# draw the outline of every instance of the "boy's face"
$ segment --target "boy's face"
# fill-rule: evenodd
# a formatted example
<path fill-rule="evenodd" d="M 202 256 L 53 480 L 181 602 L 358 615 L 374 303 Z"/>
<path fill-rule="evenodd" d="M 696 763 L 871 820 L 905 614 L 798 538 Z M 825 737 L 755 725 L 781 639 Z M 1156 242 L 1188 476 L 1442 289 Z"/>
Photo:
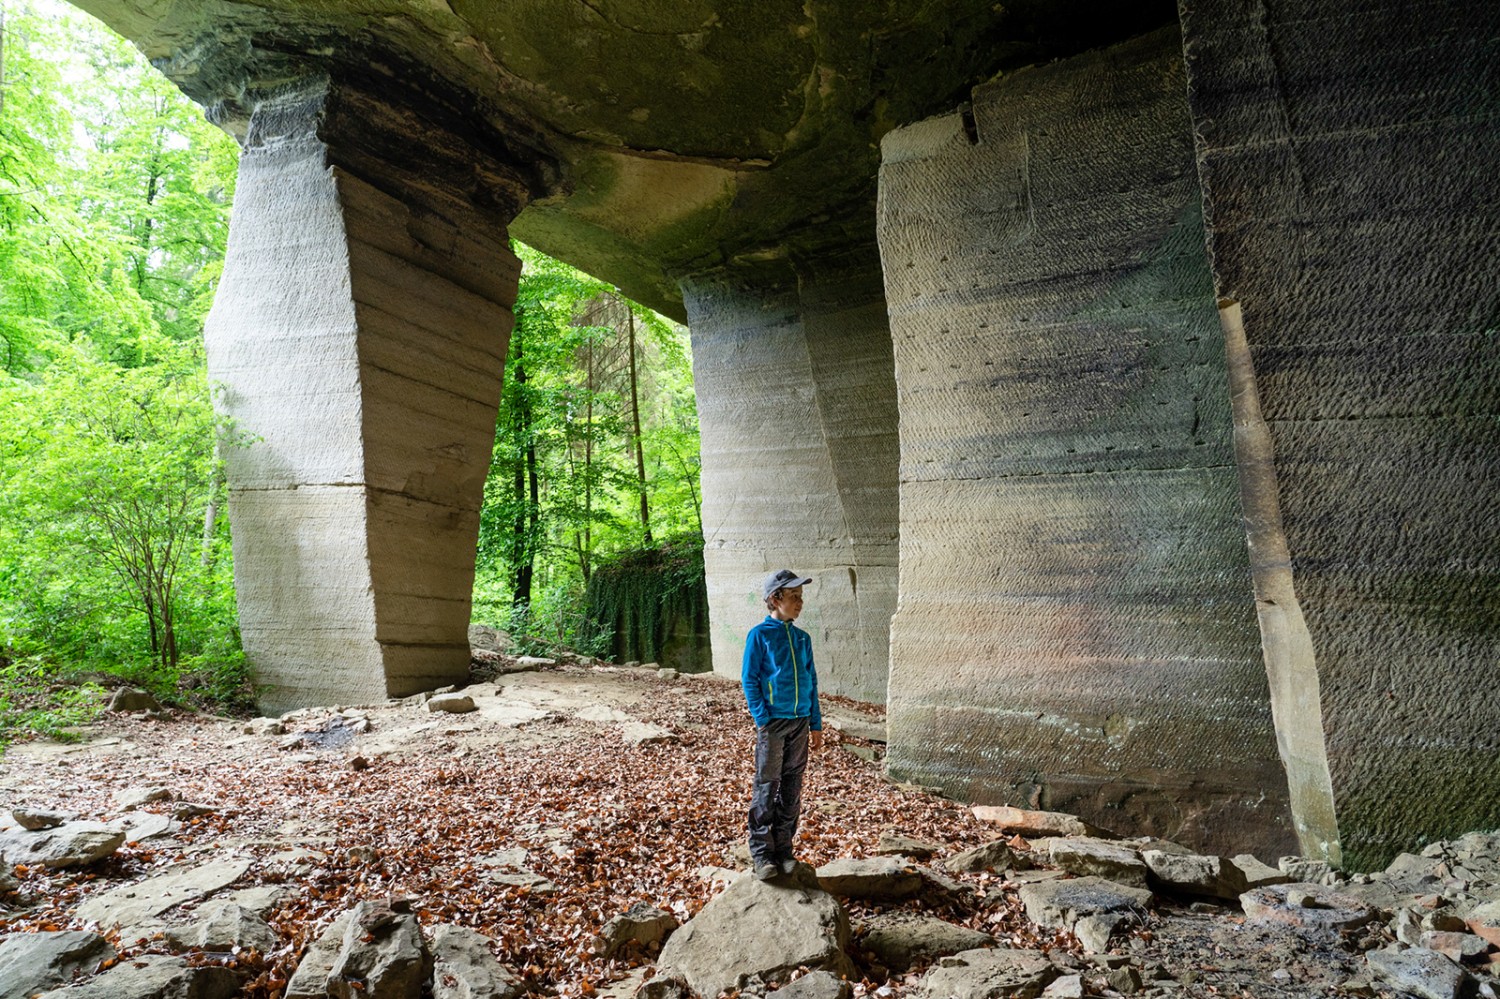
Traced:
<path fill-rule="evenodd" d="M 772 599 L 774 607 L 773 614 L 777 619 L 785 621 L 794 621 L 800 614 L 803 605 L 802 586 L 782 588 Z"/>

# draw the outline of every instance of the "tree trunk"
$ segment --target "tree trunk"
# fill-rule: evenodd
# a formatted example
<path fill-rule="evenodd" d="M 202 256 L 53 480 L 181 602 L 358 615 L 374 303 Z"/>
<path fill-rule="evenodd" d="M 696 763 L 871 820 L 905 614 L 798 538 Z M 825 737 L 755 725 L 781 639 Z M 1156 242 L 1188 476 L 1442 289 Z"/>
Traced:
<path fill-rule="evenodd" d="M 639 405 L 639 395 L 637 375 L 635 322 L 633 313 L 627 310 L 628 322 L 629 369 L 634 433 L 634 443 L 640 504 L 640 512 L 644 546 L 649 547 L 654 543 L 650 523 Z"/>
<path fill-rule="evenodd" d="M 528 521 L 526 477 L 527 466 L 518 460 L 515 467 L 514 485 L 515 517 L 513 524 L 513 538 L 512 563 L 514 574 L 512 601 L 513 607 L 528 606 L 530 602 L 534 568 L 532 547 L 528 534 Z M 531 431 L 529 406 L 526 397 L 526 374 L 522 363 L 523 349 L 518 336 L 516 341 L 515 390 L 518 394 L 516 412 L 516 440 L 526 442 L 527 458 L 532 467 L 534 489 L 534 446 L 530 442 Z"/>

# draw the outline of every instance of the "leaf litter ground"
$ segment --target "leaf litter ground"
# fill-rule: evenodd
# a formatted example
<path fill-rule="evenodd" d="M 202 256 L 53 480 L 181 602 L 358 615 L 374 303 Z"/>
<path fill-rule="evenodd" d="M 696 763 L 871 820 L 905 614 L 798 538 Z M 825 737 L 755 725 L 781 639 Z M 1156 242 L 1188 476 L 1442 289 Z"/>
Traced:
<path fill-rule="evenodd" d="M 641 901 L 690 919 L 718 890 L 698 873 L 707 866 L 734 866 L 753 772 L 753 733 L 737 685 L 704 678 L 669 683 L 645 671 L 609 669 L 599 679 L 640 688 L 629 713 L 675 734 L 678 744 L 625 746 L 618 729 L 550 714 L 520 730 L 502 729 L 487 741 L 484 727 L 447 715 L 395 751 L 350 763 L 382 726 L 380 709 L 370 709 L 376 732 L 324 753 L 289 753 L 274 739 L 239 737 L 238 724 L 198 715 L 165 722 L 109 716 L 92 728 L 84 745 L 47 753 L 12 752 L 0 765 L 14 803 L 59 809 L 102 821 L 116 815 L 110 796 L 126 788 L 165 786 L 177 800 L 213 804 L 216 812 L 187 820 L 168 848 L 132 842 L 105 861 L 82 870 L 18 869 L 22 907 L 0 916 L 0 932 L 84 927 L 71 912 L 91 896 L 180 864 L 233 855 L 253 861 L 235 888 L 282 883 L 293 890 L 270 918 L 284 945 L 269 954 L 244 953 L 227 958 L 252 975 L 247 996 L 279 996 L 306 945 L 337 915 L 363 898 L 410 897 L 424 923 L 452 922 L 489 935 L 494 951 L 537 995 L 590 996 L 655 955 L 632 951 L 605 962 L 595 954 L 596 935 L 607 920 Z M 886 781 L 879 766 L 839 749 L 840 734 L 830 730 L 828 743 L 810 764 L 797 855 L 810 864 L 872 855 L 883 830 L 930 841 L 953 853 L 994 837 L 960 803 Z M 980 894 L 963 908 L 950 902 L 930 911 L 1025 945 L 1055 945 L 1050 933 L 1027 924 L 1016 900 L 993 876 L 964 875 Z M 526 851 L 523 866 L 556 888 L 497 883 L 484 858 L 518 849 Z M 898 995 L 915 975 L 893 978 L 867 964 L 869 975 L 856 991 Z M 288 727 L 316 728 L 334 710 L 306 712 Z M 826 697 L 852 714 L 875 710 L 844 699 Z M 848 905 L 855 922 L 881 906 Z M 167 952 L 163 940 L 124 953 Z M 174 802 L 159 802 L 145 809 L 170 812 Z M 563 666 L 557 672 L 590 673 L 589 667 Z"/>

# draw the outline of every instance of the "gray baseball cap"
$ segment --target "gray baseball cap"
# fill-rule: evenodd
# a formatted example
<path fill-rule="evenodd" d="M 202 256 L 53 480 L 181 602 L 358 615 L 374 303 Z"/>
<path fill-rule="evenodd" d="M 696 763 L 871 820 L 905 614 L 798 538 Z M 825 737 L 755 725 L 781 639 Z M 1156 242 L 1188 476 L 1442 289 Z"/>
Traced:
<path fill-rule="evenodd" d="M 769 599 L 773 593 L 781 589 L 801 586 L 811 582 L 811 577 L 801 577 L 793 571 L 786 569 L 781 569 L 765 578 L 763 585 L 763 599 Z"/>

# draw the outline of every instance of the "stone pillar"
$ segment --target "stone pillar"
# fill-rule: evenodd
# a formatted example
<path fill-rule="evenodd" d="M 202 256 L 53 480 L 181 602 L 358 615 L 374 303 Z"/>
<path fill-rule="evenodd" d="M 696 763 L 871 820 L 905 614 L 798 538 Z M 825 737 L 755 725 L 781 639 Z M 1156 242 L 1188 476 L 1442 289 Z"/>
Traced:
<path fill-rule="evenodd" d="M 1260 618 L 1272 684 L 1289 690 L 1283 740 L 1307 744 L 1324 735 L 1332 798 L 1322 821 L 1351 869 L 1369 869 L 1424 841 L 1495 826 L 1500 813 L 1500 702 L 1493 690 L 1500 635 L 1500 288 L 1495 276 L 1500 207 L 1495 55 L 1500 48 L 1500 6 L 1448 0 L 1434 2 L 1301 0 L 1272 5 L 1244 0 L 1184 0 L 1180 5 L 1214 279 L 1237 350 L 1242 382 L 1257 399 L 1263 444 L 1240 455 L 1255 473 L 1249 489 L 1274 496 L 1277 515 L 1250 521 Z"/>
<path fill-rule="evenodd" d="M 1102 826 L 1156 834 L 1205 849 L 1252 849 L 1273 856 L 1294 848 L 1286 781 L 1279 762 L 1258 646 L 1237 488 L 1223 345 L 1205 252 L 1179 38 L 1173 28 L 1105 51 L 1007 75 L 974 91 L 972 109 L 893 131 L 884 141 L 878 224 L 895 351 L 900 417 L 900 601 L 893 621 L 888 766 L 893 777 L 936 785 L 965 800 L 1038 806 L 1078 812 Z"/>
<path fill-rule="evenodd" d="M 469 655 L 467 636 L 480 502 L 491 449 L 519 265 L 509 250 L 505 226 L 524 196 L 506 171 L 425 116 L 373 102 L 323 79 L 265 101 L 256 110 L 245 140 L 224 273 L 206 331 L 210 376 L 224 387 L 218 404 L 249 442 L 226 453 L 238 596 L 244 645 L 268 710 L 401 696 L 466 678 Z M 419 167 L 401 161 L 402 154 L 421 156 Z"/>
<path fill-rule="evenodd" d="M 724 273 L 683 283 L 693 340 L 694 374 L 700 420 L 705 551 L 714 670 L 738 677 L 746 632 L 765 615 L 758 587 L 767 573 L 783 566 L 814 577 L 801 623 L 814 637 L 821 691 L 877 702 L 885 700 L 889 623 L 896 597 L 896 421 L 890 338 L 878 262 L 873 249 L 821 260 L 798 268 L 766 268 L 738 279 Z"/>

